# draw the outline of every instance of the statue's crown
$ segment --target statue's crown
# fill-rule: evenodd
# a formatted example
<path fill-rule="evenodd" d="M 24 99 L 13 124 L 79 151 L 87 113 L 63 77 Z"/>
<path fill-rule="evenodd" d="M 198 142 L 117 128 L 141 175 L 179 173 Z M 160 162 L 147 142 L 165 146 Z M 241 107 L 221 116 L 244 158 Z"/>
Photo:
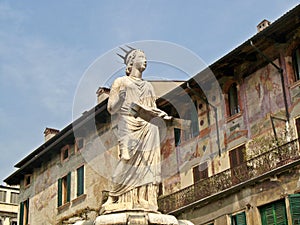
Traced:
<path fill-rule="evenodd" d="M 127 50 L 121 47 L 119 47 L 124 53 L 125 51 L 125 55 L 124 56 L 120 54 L 117 53 L 117 55 L 123 59 L 125 65 L 126 64 L 127 66 L 128 61 L 128 57 L 132 51 L 133 53 L 134 49 L 135 51 L 136 49 L 130 46 L 127 45 L 125 46 L 129 49 Z"/>

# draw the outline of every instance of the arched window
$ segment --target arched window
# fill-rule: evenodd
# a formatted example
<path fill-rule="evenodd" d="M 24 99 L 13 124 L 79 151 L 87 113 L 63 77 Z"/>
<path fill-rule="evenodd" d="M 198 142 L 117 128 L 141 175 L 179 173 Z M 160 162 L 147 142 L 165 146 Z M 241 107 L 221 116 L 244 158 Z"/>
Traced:
<path fill-rule="evenodd" d="M 237 85 L 236 83 L 232 83 L 228 90 L 228 99 L 229 115 L 232 116 L 240 112 L 240 110 L 238 98 L 238 94 Z"/>

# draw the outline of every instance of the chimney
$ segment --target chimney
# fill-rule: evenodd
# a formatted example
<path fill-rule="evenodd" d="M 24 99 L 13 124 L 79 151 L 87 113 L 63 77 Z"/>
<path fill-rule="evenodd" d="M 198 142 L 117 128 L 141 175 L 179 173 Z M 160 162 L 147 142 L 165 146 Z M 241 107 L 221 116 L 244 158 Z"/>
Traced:
<path fill-rule="evenodd" d="M 98 104 L 102 102 L 106 99 L 108 98 L 110 90 L 109 88 L 101 87 L 99 87 L 96 93 L 97 95 L 97 102 Z"/>
<path fill-rule="evenodd" d="M 60 132 L 59 131 L 59 130 L 51 128 L 46 128 L 44 132 L 44 134 L 45 142 L 46 142 Z"/>
<path fill-rule="evenodd" d="M 263 30 L 268 27 L 271 23 L 271 22 L 265 19 L 264 20 L 260 22 L 257 26 L 257 32 L 259 32 Z"/>

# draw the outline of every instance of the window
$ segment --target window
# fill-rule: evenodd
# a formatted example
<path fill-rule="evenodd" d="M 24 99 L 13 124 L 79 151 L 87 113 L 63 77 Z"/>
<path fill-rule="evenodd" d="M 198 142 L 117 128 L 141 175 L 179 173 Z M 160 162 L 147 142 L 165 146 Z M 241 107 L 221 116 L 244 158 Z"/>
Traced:
<path fill-rule="evenodd" d="M 64 177 L 59 179 L 58 182 L 58 207 L 69 202 L 70 202 L 71 182 L 71 173 L 68 174 L 68 175 Z"/>
<path fill-rule="evenodd" d="M 19 224 L 21 225 L 25 225 L 29 224 L 29 199 L 28 199 L 25 201 L 20 203 L 20 211 Z"/>
<path fill-rule="evenodd" d="M 193 168 L 193 173 L 194 183 L 195 183 L 203 179 L 208 178 L 208 167 L 207 162 L 205 162 Z"/>
<path fill-rule="evenodd" d="M 294 195 L 289 195 L 290 208 L 292 221 L 292 225 L 300 225 L 300 194 L 292 194 Z"/>
<path fill-rule="evenodd" d="M 33 175 L 30 174 L 28 174 L 24 176 L 24 186 L 27 187 L 31 184 L 31 176 Z"/>
<path fill-rule="evenodd" d="M 69 148 L 70 150 L 69 145 L 67 145 L 65 146 L 61 149 L 61 160 L 62 162 L 67 160 L 69 157 Z"/>
<path fill-rule="evenodd" d="M 192 107 L 191 111 L 190 109 L 191 124 L 192 128 L 191 126 L 192 132 L 192 137 L 195 137 L 199 135 L 199 129 L 198 112 L 197 101 L 192 102 L 194 103 L 194 107 Z"/>
<path fill-rule="evenodd" d="M 181 129 L 175 128 L 174 128 L 174 135 L 175 143 L 175 147 L 179 146 L 181 141 Z"/>
<path fill-rule="evenodd" d="M 233 184 L 239 183 L 243 177 L 247 172 L 247 168 L 245 164 L 244 165 L 245 159 L 245 145 L 243 145 L 229 152 L 229 153 L 231 172 L 232 180 Z"/>
<path fill-rule="evenodd" d="M 248 224 L 246 222 L 246 216 L 245 212 L 242 212 L 231 216 L 231 225 L 244 225 Z"/>
<path fill-rule="evenodd" d="M 83 148 L 84 144 L 84 139 L 82 138 L 77 138 L 75 142 L 75 146 L 76 150 L 75 151 L 77 152 L 81 150 Z"/>
<path fill-rule="evenodd" d="M 181 129 L 177 128 L 174 128 L 174 134 L 175 142 L 175 146 L 179 146 L 183 141 L 186 141 L 190 139 L 199 135 L 199 123 L 198 118 L 197 101 L 193 101 L 195 102 L 191 103 L 187 106 L 186 107 L 187 109 L 184 116 L 186 120 L 190 120 L 191 122 L 191 128 L 188 130 L 183 130 L 185 131 L 181 132 Z M 182 134 L 183 132 L 183 136 Z"/>
<path fill-rule="evenodd" d="M 288 225 L 286 211 L 284 198 L 283 200 L 277 201 L 273 203 L 266 205 L 260 208 L 260 210 L 262 225 L 272 225 L 277 224 L 284 225 Z"/>
<path fill-rule="evenodd" d="M 0 190 L 0 202 L 6 202 L 6 191 L 2 190 Z"/>
<path fill-rule="evenodd" d="M 77 169 L 77 196 L 79 196 L 83 194 L 84 192 L 84 166 L 81 166 L 81 167 Z"/>
<path fill-rule="evenodd" d="M 14 192 L 11 192 L 10 201 L 10 203 L 14 204 L 18 204 L 18 200 L 19 194 Z"/>
<path fill-rule="evenodd" d="M 240 109 L 238 99 L 238 92 L 237 85 L 236 83 L 232 83 L 228 90 L 228 102 L 229 112 L 229 116 L 232 116 L 240 112 Z"/>
<path fill-rule="evenodd" d="M 293 64 L 295 77 L 295 81 L 296 81 L 300 80 L 300 47 L 298 47 L 294 52 L 292 59 L 293 57 Z"/>

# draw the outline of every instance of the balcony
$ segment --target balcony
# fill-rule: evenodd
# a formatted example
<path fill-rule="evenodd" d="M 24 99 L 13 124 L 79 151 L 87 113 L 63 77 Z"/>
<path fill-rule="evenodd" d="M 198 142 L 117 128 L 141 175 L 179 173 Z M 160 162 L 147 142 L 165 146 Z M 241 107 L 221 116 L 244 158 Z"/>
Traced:
<path fill-rule="evenodd" d="M 212 200 L 212 198 L 231 193 L 252 183 L 258 182 L 258 181 L 275 175 L 296 165 L 300 164 L 299 147 L 299 140 L 293 140 L 293 141 L 272 149 L 246 161 L 244 163 L 232 168 L 226 170 L 200 181 L 177 192 L 165 196 L 161 196 L 158 201 L 160 211 L 164 213 L 176 213 L 190 206 L 190 207 L 201 202 L 205 203 L 207 199 Z"/>

